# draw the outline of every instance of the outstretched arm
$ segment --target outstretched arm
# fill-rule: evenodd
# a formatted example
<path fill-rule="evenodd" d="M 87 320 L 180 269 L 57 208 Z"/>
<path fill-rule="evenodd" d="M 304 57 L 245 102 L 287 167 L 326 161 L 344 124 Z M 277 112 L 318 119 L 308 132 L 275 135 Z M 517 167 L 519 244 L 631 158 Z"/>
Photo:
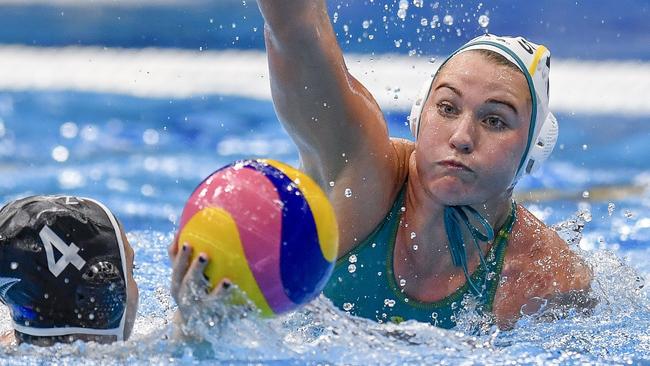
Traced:
<path fill-rule="evenodd" d="M 273 101 L 280 120 L 298 147 L 303 169 L 315 179 L 323 189 L 328 192 L 339 220 L 342 247 L 340 254 L 348 250 L 347 243 L 362 239 L 370 232 L 388 210 L 399 188 L 400 159 L 389 138 L 387 129 L 381 110 L 372 96 L 348 71 L 328 16 L 325 2 L 321 0 L 257 0 L 265 21 L 265 36 L 270 70 Z"/>

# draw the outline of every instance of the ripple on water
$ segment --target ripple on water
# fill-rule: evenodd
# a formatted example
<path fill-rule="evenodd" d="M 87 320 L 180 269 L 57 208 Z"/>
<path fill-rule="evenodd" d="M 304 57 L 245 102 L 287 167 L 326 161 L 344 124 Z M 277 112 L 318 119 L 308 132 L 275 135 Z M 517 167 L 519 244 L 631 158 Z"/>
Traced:
<path fill-rule="evenodd" d="M 550 323 L 543 320 L 547 314 L 539 313 L 524 317 L 512 331 L 499 331 L 495 328 L 485 327 L 476 332 L 476 325 L 485 324 L 485 319 L 472 318 L 471 314 L 460 316 L 458 330 L 443 330 L 427 324 L 410 321 L 399 324 L 379 324 L 372 321 L 347 316 L 322 296 L 299 311 L 273 319 L 260 319 L 248 312 L 214 304 L 208 307 L 214 310 L 193 326 L 194 330 L 204 335 L 206 341 L 182 342 L 174 339 L 175 330 L 171 320 L 176 307 L 169 294 L 170 270 L 166 250 L 174 234 L 149 231 L 135 231 L 127 235 L 137 254 L 135 276 L 140 288 L 140 306 L 133 336 L 130 341 L 109 345 L 77 342 L 73 344 L 42 348 L 25 345 L 5 349 L 0 364 L 31 364 L 44 362 L 79 363 L 90 365 L 125 363 L 139 365 L 182 363 L 210 364 L 215 362 L 242 363 L 314 364 L 321 363 L 348 364 L 371 364 L 412 363 L 416 364 L 453 363 L 503 364 L 509 362 L 531 364 L 566 364 L 650 362 L 650 336 L 646 335 L 650 324 L 650 307 L 639 273 L 610 251 L 598 250 L 582 253 L 595 272 L 594 293 L 599 301 L 591 317 L 571 310 L 565 318 Z M 8 313 L 4 309 L 0 311 L 0 330 L 9 330 Z M 219 311 L 231 312 L 227 321 L 215 321 Z"/>

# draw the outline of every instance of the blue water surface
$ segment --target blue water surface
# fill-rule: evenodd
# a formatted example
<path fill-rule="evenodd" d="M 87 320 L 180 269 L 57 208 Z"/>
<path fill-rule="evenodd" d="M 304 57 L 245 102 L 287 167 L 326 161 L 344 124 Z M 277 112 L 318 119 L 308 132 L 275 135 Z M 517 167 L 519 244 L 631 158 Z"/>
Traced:
<path fill-rule="evenodd" d="M 458 328 L 450 331 L 415 322 L 387 326 L 346 316 L 321 297 L 298 312 L 265 320 L 216 304 L 204 307 L 232 313 L 218 322 L 211 311 L 193 326 L 206 337 L 204 342 L 176 342 L 171 319 L 176 306 L 169 295 L 170 266 L 165 249 L 172 240 L 183 205 L 195 186 L 214 170 L 239 158 L 266 157 L 298 165 L 296 148 L 278 122 L 271 102 L 215 95 L 199 95 L 183 99 L 137 98 L 123 95 L 60 91 L 0 92 L 0 204 L 31 194 L 69 194 L 94 197 L 106 203 L 122 221 L 137 255 L 135 276 L 140 288 L 140 305 L 134 335 L 130 341 L 107 346 L 79 343 L 43 349 L 26 345 L 0 350 L 0 364 L 217 364 L 500 364 L 650 364 L 650 302 L 644 281 L 650 274 L 650 157 L 650 116 L 559 114 L 561 135 L 553 155 L 536 176 L 523 178 L 516 189 L 520 202 L 556 229 L 592 267 L 595 274 L 593 292 L 600 302 L 591 316 L 570 311 L 560 319 L 549 322 L 550 313 L 525 316 L 512 331 L 503 332 L 488 327 L 470 311 L 462 317 Z M 597 60 L 650 60 L 650 6 L 647 0 L 597 1 L 542 0 L 534 2 L 512 0 L 422 1 L 422 8 L 410 0 L 404 20 L 397 15 L 400 1 L 334 0 L 327 3 L 341 47 L 347 52 L 445 55 L 466 40 L 484 32 L 520 34 L 550 46 L 555 57 Z M 0 44 L 45 47 L 92 46 L 135 48 L 155 47 L 214 50 L 263 48 L 262 19 L 253 0 L 183 0 L 155 2 L 1 2 L 0 7 Z M 405 113 L 385 111 L 392 136 L 409 137 Z M 0 307 L 0 332 L 10 328 L 6 313 Z M 483 15 L 490 19 L 485 28 L 477 21 Z M 441 22 L 445 15 L 452 16 L 452 24 Z M 441 24 L 431 27 L 434 15 Z"/>
<path fill-rule="evenodd" d="M 123 222 L 136 252 L 136 278 L 140 287 L 141 302 L 134 337 L 126 343 L 107 346 L 80 343 L 56 346 L 56 360 L 63 363 L 111 364 L 115 362 L 144 363 L 225 363 L 313 364 L 324 363 L 369 364 L 414 363 L 555 364 L 650 362 L 650 304 L 643 280 L 650 272 L 650 201 L 646 193 L 634 191 L 625 197 L 617 197 L 614 190 L 648 180 L 647 146 L 642 143 L 650 131 L 644 118 L 627 118 L 560 115 L 562 131 L 557 150 L 538 176 L 523 179 L 519 193 L 560 188 L 563 196 L 526 203 L 530 209 L 558 229 L 591 264 L 596 275 L 593 291 L 601 301 L 592 316 L 569 313 L 567 317 L 550 323 L 534 316 L 524 317 L 513 331 L 501 332 L 489 328 L 478 334 L 472 331 L 482 322 L 469 312 L 454 332 L 411 321 L 400 325 L 384 325 L 348 317 L 321 297 L 301 311 L 270 320 L 234 316 L 232 321 L 196 325 L 206 335 L 206 343 L 185 343 L 174 341 L 170 321 L 174 306 L 168 291 L 169 267 L 165 248 L 172 239 L 183 204 L 196 185 L 213 170 L 238 158 L 269 157 L 297 165 L 298 153 L 276 119 L 271 103 L 240 98 L 209 96 L 178 100 L 137 98 L 118 95 L 60 92 L 0 92 L 0 203 L 30 194 L 70 194 L 92 196 L 105 202 Z M 24 345 L 17 349 L 9 349 L 0 363 L 31 364 L 51 359 L 53 351 Z M 386 117 L 393 135 L 406 137 L 405 114 L 391 113 Z M 576 232 L 578 225 L 585 225 L 581 235 Z M 601 128 L 607 121 L 613 128 Z"/>

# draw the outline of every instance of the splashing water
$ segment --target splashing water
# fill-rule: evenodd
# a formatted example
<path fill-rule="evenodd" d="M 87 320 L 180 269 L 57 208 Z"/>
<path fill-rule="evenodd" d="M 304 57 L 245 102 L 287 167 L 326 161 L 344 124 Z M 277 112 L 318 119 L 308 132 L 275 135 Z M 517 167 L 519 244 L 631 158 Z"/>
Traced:
<path fill-rule="evenodd" d="M 46 363 L 100 365 L 127 364 L 140 365 L 163 364 L 265 363 L 286 364 L 509 364 L 575 364 L 650 363 L 650 306 L 644 278 L 650 274 L 650 231 L 648 198 L 598 202 L 591 187 L 579 187 L 574 192 L 592 191 L 588 207 L 573 201 L 549 202 L 538 204 L 546 222 L 561 222 L 553 227 L 591 265 L 595 278 L 592 287 L 597 303 L 590 315 L 570 309 L 547 309 L 541 301 L 540 309 L 523 309 L 526 315 L 509 331 L 501 331 L 490 325 L 489 319 L 474 311 L 473 298 L 463 299 L 466 310 L 459 315 L 457 330 L 444 330 L 422 323 L 381 324 L 349 316 L 321 297 L 299 311 L 272 319 L 262 319 L 234 308 L 232 317 L 217 318 L 213 312 L 200 312 L 194 324 L 205 340 L 182 341 L 174 337 L 178 330 L 172 323 L 176 305 L 169 295 L 170 264 L 165 249 L 173 239 L 177 216 L 192 188 L 214 169 L 252 152 L 298 165 L 298 157 L 290 142 L 275 123 L 256 123 L 274 118 L 272 104 L 246 100 L 209 98 L 190 101 L 162 101 L 102 95 L 37 93 L 19 98 L 57 100 L 56 116 L 60 119 L 48 134 L 38 134 L 43 118 L 28 120 L 3 116 L 3 143 L 11 142 L 13 150 L 2 157 L 4 173 L 0 179 L 5 201 L 34 192 L 72 192 L 59 178 L 65 170 L 77 185 L 73 192 L 102 199 L 123 221 L 136 255 L 135 277 L 140 289 L 140 305 L 133 336 L 129 341 L 110 345 L 79 343 L 42 348 L 25 345 L 0 349 L 0 364 L 27 365 Z M 128 120 L 128 116 L 159 109 L 163 119 L 173 117 L 166 131 L 152 121 Z M 551 161 L 545 177 L 561 186 L 575 177 L 575 169 L 555 170 Z M 65 122 L 83 120 L 64 110 L 84 110 L 83 104 L 96 115 L 77 124 L 77 132 Z M 128 127 L 120 130 L 106 122 L 116 117 L 115 105 L 127 115 Z M 59 145 L 67 147 L 70 157 L 62 164 L 51 159 L 51 149 Z M 8 311 L 0 305 L 0 335 L 11 328 Z M 144 132 L 155 128 L 160 137 L 155 145 L 142 144 Z M 38 103 L 16 102 L 16 114 L 37 110 Z M 353 264 L 358 268 L 364 264 L 364 257 L 358 257 Z M 188 110 L 197 110 L 187 122 L 183 118 Z M 231 109 L 241 109 L 243 117 L 232 114 Z M 191 153 L 178 147 L 192 145 Z M 215 121 L 225 121 L 225 126 L 220 129 Z M 226 154 L 215 156 L 220 147 Z M 597 172 L 587 176 L 596 180 Z M 377 275 L 386 278 L 386 270 Z M 210 305 L 218 310 L 220 303 Z M 566 123 L 569 130 L 575 123 Z M 581 141 L 575 145 L 580 152 Z"/>
<path fill-rule="evenodd" d="M 135 364 L 168 363 L 254 363 L 311 364 L 318 363 L 351 364 L 383 364 L 396 362 L 419 363 L 457 363 L 503 364 L 510 361 L 532 364 L 576 364 L 598 362 L 616 363 L 650 361 L 650 338 L 638 336 L 645 333 L 650 323 L 650 304 L 644 289 L 644 279 L 638 272 L 608 250 L 583 252 L 576 248 L 592 268 L 595 276 L 592 293 L 598 302 L 591 315 L 572 309 L 539 310 L 523 317 L 511 331 L 501 331 L 492 325 L 490 315 L 476 313 L 478 302 L 471 297 L 464 298 L 461 304 L 465 308 L 458 317 L 458 327 L 453 330 L 443 330 L 428 324 L 409 321 L 399 324 L 379 324 L 373 321 L 349 316 L 336 308 L 322 296 L 298 311 L 271 319 L 262 319 L 245 307 L 229 306 L 222 299 L 199 306 L 191 313 L 189 327 L 201 340 L 182 340 L 177 336 L 181 330 L 172 323 L 175 306 L 169 295 L 167 282 L 170 272 L 164 247 L 173 239 L 173 233 L 139 231 L 129 233 L 128 238 L 136 250 L 138 265 L 135 276 L 141 290 L 141 304 L 133 336 L 130 341 L 109 345 L 76 342 L 68 345 L 57 345 L 49 349 L 26 345 L 4 349 L 4 358 L 14 364 L 31 364 L 40 359 L 48 359 L 58 363 L 83 362 L 88 365 L 123 363 Z M 572 242 L 579 241 L 586 224 L 583 211 L 574 217 L 555 226 L 563 237 L 573 236 Z M 5 316 L 0 318 L 0 330 L 7 330 L 10 325 Z M 355 257 L 353 263 L 362 264 L 362 260 Z M 394 300 L 386 299 L 388 307 Z M 348 304 L 349 311 L 355 304 Z"/>
<path fill-rule="evenodd" d="M 490 20 L 490 19 L 487 15 L 483 14 L 484 15 L 480 15 L 478 19 L 478 24 L 483 28 L 487 28 L 489 24 Z"/>

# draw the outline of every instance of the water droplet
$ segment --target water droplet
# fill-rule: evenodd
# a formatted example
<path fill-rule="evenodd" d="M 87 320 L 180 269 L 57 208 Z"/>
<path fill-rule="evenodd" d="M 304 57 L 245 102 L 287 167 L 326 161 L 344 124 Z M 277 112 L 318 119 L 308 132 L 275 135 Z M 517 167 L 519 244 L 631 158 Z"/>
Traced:
<path fill-rule="evenodd" d="M 417 7 L 422 8 L 424 4 L 424 0 L 413 0 L 413 3 L 415 7 Z"/>
<path fill-rule="evenodd" d="M 583 150 L 587 150 L 588 149 L 588 145 L 587 144 L 583 144 L 582 147 Z"/>
<path fill-rule="evenodd" d="M 334 187 L 335 186 L 335 182 L 334 181 L 330 181 L 329 184 L 330 187 Z"/>
<path fill-rule="evenodd" d="M 368 29 L 370 25 L 370 22 L 368 20 L 364 20 L 362 23 L 363 30 L 364 29 Z"/>
<path fill-rule="evenodd" d="M 160 139 L 159 133 L 154 129 L 146 129 L 143 133 L 142 138 L 143 142 L 147 145 L 157 145 Z"/>
<path fill-rule="evenodd" d="M 478 21 L 479 25 L 483 28 L 484 28 L 488 27 L 490 20 L 488 16 L 484 14 L 480 16 L 479 15 Z"/>
<path fill-rule="evenodd" d="M 401 279 L 399 283 L 401 287 L 404 287 L 406 285 L 406 281 L 405 279 Z"/>
<path fill-rule="evenodd" d="M 355 305 L 347 302 L 343 304 L 343 309 L 346 311 L 350 311 L 354 306 Z"/>
<path fill-rule="evenodd" d="M 430 23 L 430 27 L 433 29 L 439 26 L 439 20 L 440 22 L 439 16 L 435 15 L 433 16 L 432 17 Z"/>
<path fill-rule="evenodd" d="M 407 0 L 400 0 L 399 2 L 399 6 L 398 10 L 397 15 L 401 20 L 404 20 L 405 19 L 407 14 L 407 10 L 409 6 L 409 4 Z"/>
<path fill-rule="evenodd" d="M 433 312 L 431 315 L 432 319 L 434 319 L 434 320 L 438 318 L 438 314 L 437 312 Z"/>
<path fill-rule="evenodd" d="M 353 254 L 353 256 L 352 254 L 349 258 L 349 262 L 352 263 L 356 263 L 357 261 L 357 256 Z"/>
<path fill-rule="evenodd" d="M 64 122 L 60 127 L 59 131 L 61 136 L 67 139 L 70 139 L 75 138 L 78 134 L 78 129 L 77 125 L 73 122 Z"/>
<path fill-rule="evenodd" d="M 582 197 L 586 199 L 587 197 L 588 199 L 590 195 L 589 191 L 583 191 L 582 196 Z"/>
<path fill-rule="evenodd" d="M 377 273 L 378 276 L 382 276 L 382 272 L 380 271 L 378 272 Z"/>
<path fill-rule="evenodd" d="M 344 26 L 343 24 L 343 29 L 345 33 L 348 33 L 349 29 L 349 27 L 346 23 Z"/>
<path fill-rule="evenodd" d="M 449 15 L 445 15 L 443 19 L 443 23 L 448 26 L 449 26 L 453 25 L 454 21 L 454 17 L 448 14 Z"/>
<path fill-rule="evenodd" d="M 143 184 L 145 185 L 142 185 L 140 190 L 142 195 L 145 196 L 149 197 L 154 195 L 155 192 L 154 187 L 148 184 Z"/>
<path fill-rule="evenodd" d="M 68 284 L 70 280 L 68 278 L 64 278 L 64 283 Z"/>
<path fill-rule="evenodd" d="M 458 306 L 457 302 L 452 302 L 451 305 L 451 309 L 456 309 Z"/>
<path fill-rule="evenodd" d="M 416 237 L 416 233 L 415 232 L 411 232 L 410 234 L 410 238 L 411 240 L 415 238 Z"/>
<path fill-rule="evenodd" d="M 16 270 L 18 267 L 18 263 L 14 262 L 11 262 L 10 267 L 12 270 Z"/>
<path fill-rule="evenodd" d="M 90 313 L 88 316 L 89 320 L 94 320 L 95 317 L 93 313 Z"/>
<path fill-rule="evenodd" d="M 93 303 L 95 302 L 95 298 L 94 297 L 90 297 L 90 302 Z"/>
<path fill-rule="evenodd" d="M 499 285 L 503 285 L 504 284 L 508 281 L 508 277 L 506 276 L 502 276 L 499 281 Z"/>
<path fill-rule="evenodd" d="M 615 209 L 615 204 L 610 202 L 608 205 L 608 214 L 610 217 L 613 213 Z"/>
<path fill-rule="evenodd" d="M 427 26 L 428 24 L 428 20 L 425 18 L 423 18 L 420 20 L 420 24 L 423 26 Z"/>
<path fill-rule="evenodd" d="M 624 216 L 629 219 L 633 218 L 634 214 L 629 210 L 625 210 L 624 212 Z"/>
<path fill-rule="evenodd" d="M 67 148 L 61 145 L 57 146 L 52 150 L 51 155 L 54 160 L 58 162 L 64 162 L 68 160 L 69 156 L 69 152 Z"/>
<path fill-rule="evenodd" d="M 97 139 L 99 135 L 99 131 L 97 127 L 93 125 L 86 125 L 82 129 L 81 128 L 80 135 L 82 139 L 90 142 L 93 141 L 97 140 Z"/>
<path fill-rule="evenodd" d="M 436 59 L 435 57 L 431 57 L 429 60 L 429 63 L 435 63 Z"/>
<path fill-rule="evenodd" d="M 354 273 L 356 270 L 356 265 L 354 264 L 350 264 L 348 267 L 348 272 L 350 273 Z"/>
<path fill-rule="evenodd" d="M 419 246 L 416 244 L 415 243 L 412 247 L 413 250 L 416 251 L 418 250 Z"/>
<path fill-rule="evenodd" d="M 385 299 L 384 301 L 384 305 L 390 307 L 394 307 L 395 303 L 395 300 L 391 299 Z"/>
<path fill-rule="evenodd" d="M 406 211 L 406 207 L 402 206 L 400 209 L 401 212 L 405 212 Z"/>
<path fill-rule="evenodd" d="M 399 48 L 401 45 L 402 40 L 401 39 L 399 40 L 394 40 L 394 44 L 396 48 Z"/>
<path fill-rule="evenodd" d="M 350 198 L 352 195 L 352 190 L 350 188 L 346 188 L 344 192 L 345 197 Z"/>
<path fill-rule="evenodd" d="M 46 293 L 42 296 L 46 299 L 50 298 L 49 297 L 49 294 L 47 293 Z"/>

